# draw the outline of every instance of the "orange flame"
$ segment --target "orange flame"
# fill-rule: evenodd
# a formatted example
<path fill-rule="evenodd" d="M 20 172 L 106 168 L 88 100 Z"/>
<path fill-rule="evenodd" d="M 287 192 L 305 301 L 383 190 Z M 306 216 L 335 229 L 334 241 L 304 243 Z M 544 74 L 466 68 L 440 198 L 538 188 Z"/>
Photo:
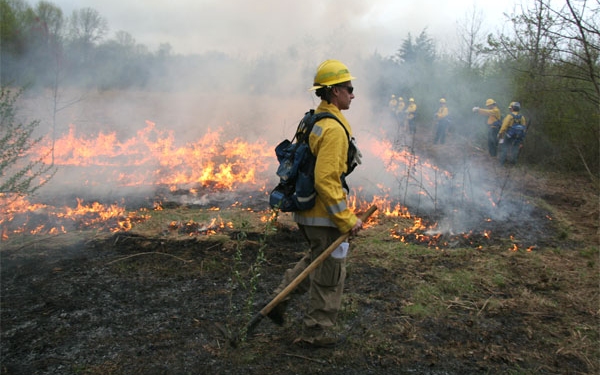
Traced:
<path fill-rule="evenodd" d="M 71 126 L 68 134 L 54 141 L 54 164 L 60 166 L 92 166 L 119 167 L 112 178 L 122 186 L 132 186 L 160 184 L 170 186 L 173 190 L 183 185 L 193 184 L 231 190 L 241 185 L 247 184 L 256 185 L 258 176 L 268 170 L 270 163 L 275 160 L 274 153 L 266 147 L 266 142 L 249 143 L 239 138 L 221 142 L 220 135 L 221 131 L 208 131 L 202 138 L 194 142 L 178 146 L 172 131 L 162 131 L 157 129 L 155 123 L 146 120 L 147 126 L 132 137 L 122 142 L 119 141 L 115 132 L 107 133 L 100 132 L 95 138 L 78 137 L 75 127 Z M 48 139 L 46 147 L 39 149 L 38 155 L 48 155 L 51 143 Z M 51 163 L 50 156 L 46 156 L 45 163 Z"/>

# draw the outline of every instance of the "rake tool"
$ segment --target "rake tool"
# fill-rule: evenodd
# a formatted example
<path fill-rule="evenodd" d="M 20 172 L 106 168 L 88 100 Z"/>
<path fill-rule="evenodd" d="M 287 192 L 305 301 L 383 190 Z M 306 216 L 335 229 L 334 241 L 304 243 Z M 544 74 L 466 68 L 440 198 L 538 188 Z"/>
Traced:
<path fill-rule="evenodd" d="M 230 338 L 230 344 L 235 347 L 242 337 L 250 335 L 262 320 L 265 317 L 269 314 L 271 310 L 290 294 L 297 286 L 339 246 L 349 238 L 351 232 L 348 232 L 341 235 L 325 250 L 315 259 L 289 284 L 254 316 L 250 322 L 240 331 L 237 334 Z M 374 204 L 365 212 L 361 219 L 364 222 L 378 209 Z"/>

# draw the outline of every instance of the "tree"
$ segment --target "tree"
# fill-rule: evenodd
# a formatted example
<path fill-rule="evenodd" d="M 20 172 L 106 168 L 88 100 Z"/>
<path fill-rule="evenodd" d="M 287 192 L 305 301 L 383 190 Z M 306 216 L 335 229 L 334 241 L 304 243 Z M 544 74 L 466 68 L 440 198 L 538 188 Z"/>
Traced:
<path fill-rule="evenodd" d="M 480 52 L 485 42 L 485 37 L 482 33 L 483 17 L 483 13 L 474 5 L 471 12 L 466 14 L 462 22 L 457 25 L 459 44 L 459 49 L 458 60 L 464 64 L 467 69 L 471 69 L 477 67 L 480 59 Z"/>
<path fill-rule="evenodd" d="M 503 63 L 513 70 L 513 96 L 521 99 L 534 116 L 534 133 L 538 135 L 526 150 L 530 161 L 545 163 L 549 161 L 554 169 L 576 170 L 575 160 L 579 161 L 593 179 L 599 174 L 600 104 L 599 76 L 600 34 L 598 23 L 600 19 L 600 7 L 589 7 L 586 0 L 577 1 L 567 0 L 561 8 L 555 8 L 546 0 L 536 0 L 532 6 L 521 13 L 510 17 L 514 33 L 489 37 L 489 43 L 493 51 L 504 58 Z"/>
<path fill-rule="evenodd" d="M 95 45 L 100 42 L 108 31 L 108 23 L 97 11 L 91 8 L 85 8 L 73 11 L 69 21 L 69 39 L 75 53 L 81 53 L 81 63 L 84 65 L 90 62 L 91 58 L 91 53 Z"/>
<path fill-rule="evenodd" d="M 406 39 L 402 42 L 402 46 L 397 52 L 395 56 L 395 61 L 407 63 L 430 63 L 434 61 L 436 57 L 435 44 L 433 40 L 427 33 L 425 28 L 413 42 L 412 36 L 409 32 Z"/>
<path fill-rule="evenodd" d="M 100 41 L 108 31 L 108 23 L 97 11 L 91 8 L 85 8 L 73 11 L 70 20 L 70 36 L 72 40 L 80 42 L 87 45 L 92 45 Z"/>
<path fill-rule="evenodd" d="M 34 10 L 40 25 L 43 29 L 48 42 L 56 41 L 60 38 L 63 31 L 64 21 L 62 10 L 50 2 L 40 1 L 36 6 Z"/>
<path fill-rule="evenodd" d="M 22 91 L 14 93 L 2 85 L 0 92 L 0 193 L 32 194 L 47 182 L 55 173 L 54 165 L 47 165 L 42 161 L 46 155 L 35 157 L 31 157 L 30 153 L 42 138 L 34 138 L 33 133 L 39 125 L 39 120 L 24 124 L 18 120 L 17 115 L 16 101 Z"/>

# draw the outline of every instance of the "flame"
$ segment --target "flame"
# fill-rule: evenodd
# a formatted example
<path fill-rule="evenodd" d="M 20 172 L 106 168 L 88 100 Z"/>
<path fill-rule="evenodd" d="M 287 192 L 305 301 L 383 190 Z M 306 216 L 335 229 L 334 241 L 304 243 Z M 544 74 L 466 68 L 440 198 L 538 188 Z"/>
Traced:
<path fill-rule="evenodd" d="M 432 178 L 441 177 L 450 178 L 453 176 L 450 172 L 442 170 L 429 161 L 421 158 L 407 149 L 400 149 L 395 148 L 390 140 L 371 140 L 370 150 L 383 161 L 387 171 L 397 175 L 404 172 L 403 170 L 412 169 L 413 172 L 416 172 L 416 166 L 419 166 L 419 169 L 425 172 L 423 175 L 426 181 L 430 184 L 436 184 Z"/>
<path fill-rule="evenodd" d="M 64 167 L 78 167 L 85 175 L 82 180 L 88 185 L 99 185 L 109 182 L 118 186 L 162 186 L 173 192 L 183 188 L 195 196 L 204 188 L 229 191 L 249 187 L 254 191 L 265 191 L 266 176 L 272 176 L 276 160 L 273 150 L 262 140 L 252 143 L 240 138 L 222 140 L 222 129 L 207 131 L 199 140 L 182 142 L 177 140 L 173 131 L 160 130 L 153 121 L 146 121 L 145 127 L 123 141 L 116 132 L 101 132 L 91 136 L 79 134 L 75 126 L 71 125 L 67 133 L 55 140 L 45 139 L 35 154 L 46 163 Z M 0 217 L 1 239 L 6 240 L 12 234 L 24 233 L 37 234 L 52 234 L 65 233 L 73 229 L 98 227 L 111 232 L 131 230 L 134 225 L 151 217 L 149 210 L 127 212 L 123 203 L 103 204 L 96 202 L 85 202 L 77 197 L 75 207 L 55 207 L 29 201 L 26 197 L 0 194 L 0 203 L 6 212 Z M 437 226 L 411 214 L 407 208 L 394 200 L 388 186 L 378 186 L 382 194 L 364 198 L 360 189 L 354 190 L 348 198 L 348 207 L 355 212 L 364 212 L 373 204 L 379 208 L 364 227 L 372 226 L 382 217 L 402 220 L 403 228 L 397 222 L 390 231 L 390 237 L 403 242 L 413 241 L 437 248 L 448 245 L 448 240 Z M 398 151 L 389 140 L 370 140 L 366 147 L 377 157 L 383 161 L 386 171 L 396 176 L 419 171 L 423 181 L 417 194 L 427 195 L 427 186 L 434 187 L 442 179 L 451 179 L 452 175 L 406 149 Z M 192 235 L 215 233 L 219 230 L 231 227 L 231 223 L 225 223 L 219 216 L 206 223 L 173 221 L 169 225 L 169 230 Z M 154 202 L 153 211 L 163 210 L 162 202 Z M 265 222 L 274 218 L 272 213 L 261 218 Z M 483 231 L 483 238 L 490 239 L 490 231 Z M 238 201 L 231 206 L 241 206 Z M 209 210 L 219 211 L 219 206 Z M 36 217 L 47 219 L 41 222 Z M 494 204 L 490 192 L 489 199 Z M 52 143 L 55 148 L 50 152 Z"/>
<path fill-rule="evenodd" d="M 268 170 L 275 157 L 264 141 L 250 143 L 240 138 L 225 141 L 221 140 L 221 130 L 213 131 L 209 129 L 204 136 L 197 141 L 178 146 L 172 131 L 158 130 L 154 122 L 146 121 L 146 127 L 138 131 L 136 135 L 122 142 L 118 140 L 116 132 L 105 133 L 101 132 L 94 137 L 79 136 L 74 125 L 70 126 L 68 133 L 54 141 L 54 164 L 58 166 L 75 166 L 116 167 L 110 179 L 122 186 L 161 185 L 169 186 L 171 190 L 193 184 L 221 189 L 232 190 L 244 184 L 257 185 L 257 177 Z M 52 143 L 49 139 L 38 152 L 39 157 L 45 156 L 44 162 L 52 163 L 50 149 Z M 94 181 L 90 179 L 91 185 L 106 181 Z"/>
<path fill-rule="evenodd" d="M 0 200 L 3 214 L 0 218 L 0 227 L 2 227 L 2 239 L 7 240 L 10 234 L 28 233 L 33 235 L 38 234 L 53 234 L 66 233 L 68 228 L 79 229 L 107 225 L 110 231 L 128 230 L 132 229 L 132 222 L 145 220 L 150 217 L 133 213 L 126 213 L 124 208 L 117 204 L 106 205 L 96 202 L 86 204 L 81 199 L 77 199 L 77 204 L 74 208 L 67 206 L 59 208 L 43 204 L 29 202 L 26 196 L 5 194 L 1 193 Z"/>

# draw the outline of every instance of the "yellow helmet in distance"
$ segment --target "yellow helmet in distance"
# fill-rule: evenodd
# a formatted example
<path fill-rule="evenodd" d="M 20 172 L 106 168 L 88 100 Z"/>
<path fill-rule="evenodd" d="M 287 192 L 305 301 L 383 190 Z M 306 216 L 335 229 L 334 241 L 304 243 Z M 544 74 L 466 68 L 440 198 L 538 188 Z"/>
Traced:
<path fill-rule="evenodd" d="M 496 104 L 496 103 L 493 99 L 489 98 L 491 99 L 487 99 L 485 103 L 486 106 L 488 106 Z"/>
<path fill-rule="evenodd" d="M 439 102 L 443 104 L 443 103 L 447 103 L 446 102 L 445 98 L 441 98 Z"/>
<path fill-rule="evenodd" d="M 410 98 L 409 101 L 410 102 L 414 102 L 414 98 Z"/>
<path fill-rule="evenodd" d="M 330 86 L 355 79 L 350 73 L 346 65 L 338 60 L 330 59 L 321 63 L 318 68 L 314 78 L 313 85 L 309 90 L 315 90 L 323 87 Z"/>

